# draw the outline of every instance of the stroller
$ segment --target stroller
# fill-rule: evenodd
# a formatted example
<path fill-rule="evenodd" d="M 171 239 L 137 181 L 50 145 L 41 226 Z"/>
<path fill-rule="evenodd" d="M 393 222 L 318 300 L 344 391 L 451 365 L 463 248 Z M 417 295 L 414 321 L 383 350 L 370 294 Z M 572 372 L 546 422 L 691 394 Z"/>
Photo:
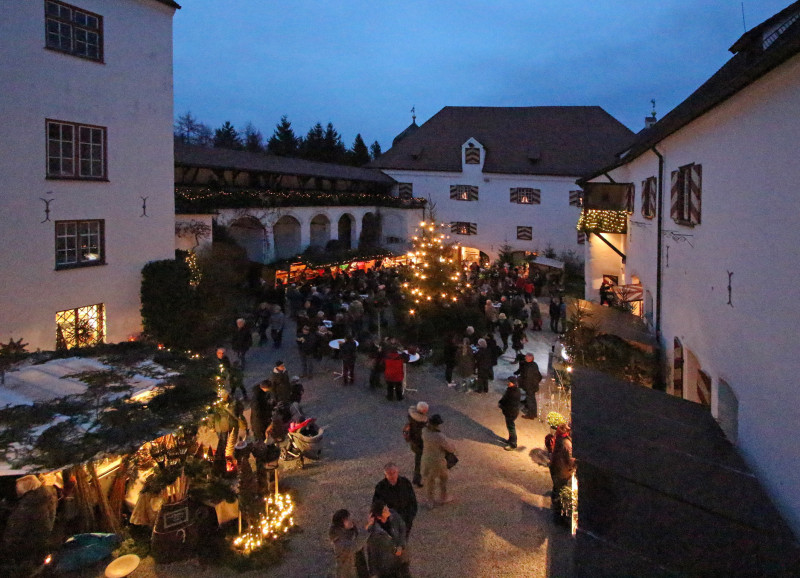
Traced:
<path fill-rule="evenodd" d="M 305 457 L 316 460 L 321 458 L 321 447 L 324 433 L 323 429 L 316 425 L 314 418 L 309 418 L 299 422 L 292 423 L 289 427 L 287 440 L 288 442 L 283 449 L 281 457 L 286 461 L 299 459 L 301 469 L 305 466 Z"/>

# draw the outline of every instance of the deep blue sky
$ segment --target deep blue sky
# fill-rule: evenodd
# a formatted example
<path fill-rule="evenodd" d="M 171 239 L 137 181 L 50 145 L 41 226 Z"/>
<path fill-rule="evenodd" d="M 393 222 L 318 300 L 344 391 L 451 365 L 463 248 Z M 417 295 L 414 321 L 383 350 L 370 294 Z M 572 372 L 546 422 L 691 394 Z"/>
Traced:
<path fill-rule="evenodd" d="M 732 56 L 727 50 L 743 32 L 741 0 L 458 0 L 182 0 L 174 19 L 175 116 L 189 111 L 214 129 L 229 120 L 240 130 L 249 120 L 268 138 L 282 115 L 287 115 L 297 135 L 304 135 L 315 122 L 332 122 L 349 148 L 359 131 L 368 145 L 377 139 L 385 152 L 394 137 L 411 123 L 410 108 L 416 107 L 418 125 L 446 106 L 600 105 L 634 131 L 639 131 L 655 97 L 658 119 L 684 99 Z M 787 6 L 791 0 L 744 0 L 745 19 L 748 30 Z"/>

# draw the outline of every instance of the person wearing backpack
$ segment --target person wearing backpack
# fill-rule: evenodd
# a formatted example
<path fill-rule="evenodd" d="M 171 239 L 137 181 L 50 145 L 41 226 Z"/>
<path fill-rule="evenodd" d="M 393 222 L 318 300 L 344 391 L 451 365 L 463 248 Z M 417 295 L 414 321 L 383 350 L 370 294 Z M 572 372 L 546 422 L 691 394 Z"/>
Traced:
<path fill-rule="evenodd" d="M 397 348 L 389 346 L 383 356 L 384 366 L 384 376 L 387 386 L 387 399 L 393 402 L 395 398 L 399 401 L 403 399 L 402 385 L 405 371 L 404 365 L 408 360 L 408 354 L 398 352 Z"/>
<path fill-rule="evenodd" d="M 423 487 L 421 479 L 421 459 L 423 451 L 423 447 L 422 432 L 428 421 L 428 413 L 429 407 L 426 402 L 421 401 L 414 405 L 410 406 L 408 410 L 408 418 L 404 434 L 412 452 L 414 453 L 414 462 L 413 485 L 417 487 Z"/>
<path fill-rule="evenodd" d="M 523 406 L 524 410 L 523 417 L 530 419 L 535 419 L 538 414 L 538 409 L 536 397 L 542 377 L 537 364 L 534 360 L 534 356 L 532 352 L 527 352 L 523 360 L 520 361 L 519 368 L 515 373 L 519 378 L 519 386 L 521 390 L 525 391 L 526 396 Z"/>

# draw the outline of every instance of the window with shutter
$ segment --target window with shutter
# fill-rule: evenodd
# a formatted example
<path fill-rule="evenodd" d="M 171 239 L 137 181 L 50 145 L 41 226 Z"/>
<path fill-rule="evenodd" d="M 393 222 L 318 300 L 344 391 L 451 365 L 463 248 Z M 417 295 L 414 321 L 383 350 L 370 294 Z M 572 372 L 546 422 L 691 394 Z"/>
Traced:
<path fill-rule="evenodd" d="M 517 240 L 532 241 L 532 226 L 517 226 Z"/>
<path fill-rule="evenodd" d="M 477 235 L 477 223 L 461 222 L 453 222 L 450 224 L 451 232 L 452 234 L 465 235 Z"/>
<path fill-rule="evenodd" d="M 510 188 L 510 202 L 520 204 L 541 204 L 541 192 L 539 189 L 520 187 Z"/>
<path fill-rule="evenodd" d="M 648 177 L 648 178 L 642 182 L 641 201 L 641 213 L 644 218 L 651 219 L 655 217 L 656 207 L 656 190 L 657 184 L 656 177 Z"/>
<path fill-rule="evenodd" d="M 583 206 L 583 202 L 584 192 L 581 190 L 573 190 L 569 192 L 569 206 L 576 206 L 580 207 Z"/>
<path fill-rule="evenodd" d="M 470 185 L 450 185 L 450 200 L 469 201 L 478 201 L 478 186 Z"/>
<path fill-rule="evenodd" d="M 683 349 L 681 342 L 678 338 L 674 338 L 673 361 L 673 394 L 677 397 L 683 398 L 683 370 L 684 366 Z"/>
<path fill-rule="evenodd" d="M 702 166 L 697 164 L 688 164 L 671 173 L 671 217 L 676 223 L 689 226 L 699 225 L 701 221 Z"/>
<path fill-rule="evenodd" d="M 474 146 L 473 143 L 469 143 L 465 151 L 465 164 L 480 164 L 480 149 Z"/>
<path fill-rule="evenodd" d="M 413 183 L 398 183 L 398 190 L 399 198 L 403 200 L 409 200 L 413 198 Z"/>
<path fill-rule="evenodd" d="M 635 194 L 635 186 L 631 183 L 628 187 L 626 191 L 625 206 L 625 211 L 630 214 L 634 214 Z"/>
<path fill-rule="evenodd" d="M 710 374 L 709 376 L 705 371 L 699 370 L 696 385 L 696 393 L 701 404 L 708 406 L 710 406 L 711 400 L 711 386 L 712 382 Z"/>
<path fill-rule="evenodd" d="M 584 231 L 577 231 L 577 243 L 580 245 L 585 245 L 586 237 L 586 235 Z"/>

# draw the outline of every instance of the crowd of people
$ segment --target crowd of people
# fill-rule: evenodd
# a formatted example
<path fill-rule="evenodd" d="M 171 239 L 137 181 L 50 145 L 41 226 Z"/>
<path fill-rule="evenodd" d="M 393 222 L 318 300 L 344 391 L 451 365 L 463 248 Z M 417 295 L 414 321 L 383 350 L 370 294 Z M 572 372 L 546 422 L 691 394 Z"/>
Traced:
<path fill-rule="evenodd" d="M 244 369 L 248 350 L 254 346 L 253 334 L 257 332 L 259 347 L 282 348 L 289 319 L 296 322 L 295 341 L 300 362 L 299 375 L 290 379 L 283 361 L 277 361 L 271 374 L 248 391 L 233 378 L 222 406 L 218 430 L 220 450 L 246 431 L 262 443 L 280 443 L 285 439 L 287 424 L 304 419 L 301 403 L 304 381 L 318 377 L 319 362 L 328 357 L 341 363 L 340 381 L 345 387 L 356 382 L 357 352 L 365 354 L 369 388 L 379 388 L 385 383 L 387 401 L 403 401 L 409 351 L 395 337 L 374 338 L 382 327 L 392 325 L 395 310 L 402 300 L 402 274 L 394 269 L 382 269 L 328 274 L 286 286 L 279 284 L 264 291 L 250 321 L 239 319 L 230 344 L 237 361 L 233 365 L 222 348 L 217 353 L 222 366 Z M 538 416 L 536 397 L 543 375 L 531 352 L 525 350 L 529 332 L 543 331 L 542 278 L 526 268 L 472 266 L 462 274 L 467 286 L 461 300 L 482 313 L 481 331 L 469 326 L 447 330 L 442 349 L 445 382 L 449 385 L 466 384 L 468 390 L 486 395 L 500 356 L 512 349 L 518 369 L 506 378 L 506 389 L 498 402 L 509 434 L 503 449 L 511 451 L 517 448 L 516 420 L 520 417 L 534 419 Z M 414 457 L 411 480 L 399 474 L 401 469 L 393 461 L 384 465 L 384 477 L 376 486 L 365 520 L 358 521 L 345 508 L 334 512 L 329 532 L 336 562 L 337 576 L 410 576 L 407 544 L 420 503 L 430 509 L 453 501 L 448 491 L 449 466 L 448 455 L 455 455 L 456 447 L 441 429 L 444 421 L 440 413 L 430 414 L 428 403 L 420 402 L 409 407 L 403 434 Z M 555 519 L 560 520 L 559 490 L 566 485 L 574 470 L 568 426 L 558 430 L 552 450 L 553 508 Z M 552 295 L 546 311 L 551 332 L 560 333 L 566 329 L 566 303 L 557 295 Z M 251 410 L 249 423 L 243 419 L 243 407 L 248 402 Z M 419 504 L 415 488 L 425 492 Z"/>

